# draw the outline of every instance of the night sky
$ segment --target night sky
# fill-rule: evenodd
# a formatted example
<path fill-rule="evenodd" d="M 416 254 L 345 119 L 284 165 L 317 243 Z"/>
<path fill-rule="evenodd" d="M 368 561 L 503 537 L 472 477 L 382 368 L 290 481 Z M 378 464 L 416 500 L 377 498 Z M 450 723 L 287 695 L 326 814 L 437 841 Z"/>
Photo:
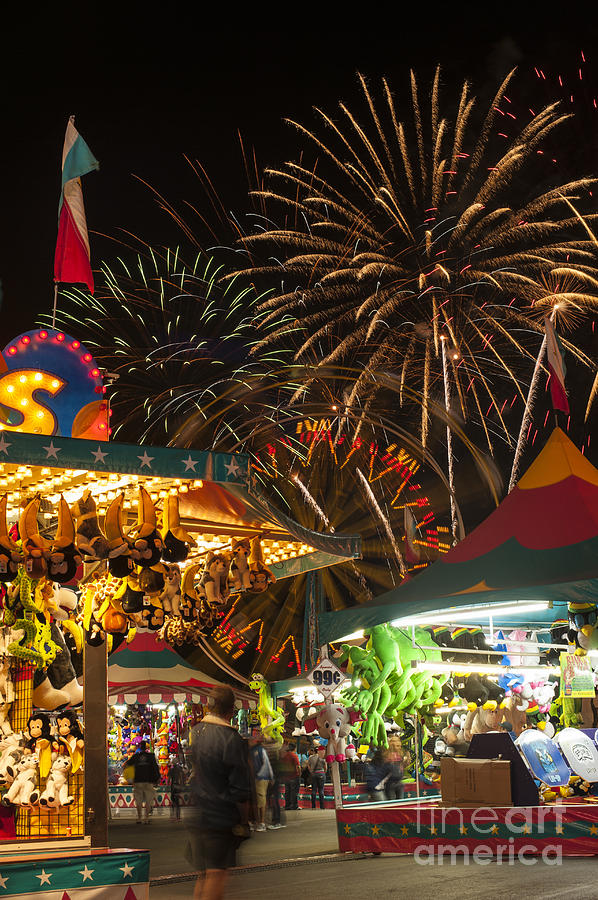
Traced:
<path fill-rule="evenodd" d="M 454 19 L 431 15 L 432 6 L 423 7 L 419 20 L 398 15 L 364 27 L 357 18 L 353 31 L 339 31 L 335 24 L 317 20 L 280 31 L 259 30 L 254 25 L 230 33 L 181 12 L 161 8 L 160 18 L 124 23 L 120 20 L 87 22 L 33 50 L 17 35 L 4 34 L 2 110 L 5 129 L 2 145 L 2 239 L 0 243 L 0 275 L 4 289 L 2 342 L 34 325 L 37 313 L 50 309 L 62 142 L 68 114 L 75 113 L 77 127 L 100 162 L 101 170 L 86 177 L 83 184 L 94 266 L 117 255 L 123 228 L 159 245 L 180 242 L 180 234 L 135 175 L 147 181 L 177 206 L 187 199 L 209 216 L 208 200 L 182 155 L 201 160 L 226 206 L 242 216 L 249 208 L 237 131 L 241 132 L 247 147 L 255 147 L 261 164 L 274 164 L 295 153 L 296 137 L 282 121 L 285 115 L 310 124 L 312 104 L 331 111 L 339 98 L 351 103 L 357 93 L 356 70 L 375 80 L 385 73 L 398 91 L 406 89 L 409 66 L 415 66 L 422 80 L 430 76 L 437 61 L 442 64 L 447 89 L 468 76 L 484 100 L 512 65 L 520 66 L 519 91 L 538 90 L 537 105 L 553 97 L 531 74 L 535 63 L 555 70 L 556 60 L 572 73 L 584 48 L 589 70 L 598 35 L 596 23 L 541 21 L 531 15 L 528 21 L 502 13 L 490 24 L 490 12 L 476 5 L 476 16 L 461 16 L 469 5 L 463 5 Z M 567 162 L 584 149 L 571 131 Z M 206 232 L 199 234 L 207 248 L 213 241 Z M 223 230 L 218 240 L 230 244 L 231 236 Z"/>

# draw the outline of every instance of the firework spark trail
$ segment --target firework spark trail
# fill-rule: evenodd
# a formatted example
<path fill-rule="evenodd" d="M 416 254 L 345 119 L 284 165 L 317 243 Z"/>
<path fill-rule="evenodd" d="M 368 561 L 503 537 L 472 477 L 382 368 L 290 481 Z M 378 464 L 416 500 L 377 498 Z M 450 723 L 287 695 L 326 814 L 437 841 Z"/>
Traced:
<path fill-rule="evenodd" d="M 457 531 L 458 527 L 455 497 L 454 474 L 454 463 L 452 441 L 452 432 L 449 419 L 447 420 L 446 431 L 447 448 L 448 470 L 448 478 L 450 494 L 451 526 L 453 545 L 457 543 L 458 538 Z M 451 392 L 446 353 L 446 340 L 442 339 L 442 360 L 444 387 L 444 399 L 447 416 L 450 416 L 451 404 Z"/>
<path fill-rule="evenodd" d="M 407 575 L 407 568 L 403 556 L 396 540 L 389 521 L 383 512 L 366 478 L 360 468 L 357 466 L 356 471 L 364 489 L 366 496 L 380 520 L 389 539 L 399 565 L 400 571 L 402 576 Z"/>
<path fill-rule="evenodd" d="M 317 515 L 325 525 L 326 527 L 330 527 L 330 522 L 328 518 L 306 486 L 299 477 L 298 475 L 292 475 L 292 481 L 296 484 L 307 501 L 308 505 L 314 510 Z"/>
<path fill-rule="evenodd" d="M 526 401 L 513 462 L 508 490 L 509 494 L 516 484 L 521 457 L 527 443 L 527 432 L 533 416 L 533 409 L 538 390 L 540 375 L 543 368 L 542 361 L 546 347 L 546 335 L 544 335 L 534 368 Z"/>

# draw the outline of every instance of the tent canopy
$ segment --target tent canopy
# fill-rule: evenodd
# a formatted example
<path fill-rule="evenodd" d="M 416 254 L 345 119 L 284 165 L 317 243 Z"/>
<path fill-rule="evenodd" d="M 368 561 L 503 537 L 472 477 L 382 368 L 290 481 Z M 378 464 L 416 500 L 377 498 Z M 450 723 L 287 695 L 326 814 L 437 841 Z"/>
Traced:
<path fill-rule="evenodd" d="M 110 655 L 108 666 L 108 687 L 109 703 L 181 702 L 185 700 L 205 703 L 209 692 L 218 682 L 191 666 L 168 645 L 150 633 L 139 632 L 130 644 L 123 644 Z M 251 695 L 234 692 L 245 708 L 249 707 Z"/>
<path fill-rule="evenodd" d="M 561 429 L 555 428 L 546 445 L 512 491 L 490 515 L 465 539 L 421 574 L 379 597 L 372 603 L 335 613 L 323 613 L 320 618 L 320 642 L 329 642 L 358 630 L 406 616 L 449 610 L 480 603 L 488 604 L 524 601 L 578 602 L 598 599 L 598 471 L 579 451 Z"/>

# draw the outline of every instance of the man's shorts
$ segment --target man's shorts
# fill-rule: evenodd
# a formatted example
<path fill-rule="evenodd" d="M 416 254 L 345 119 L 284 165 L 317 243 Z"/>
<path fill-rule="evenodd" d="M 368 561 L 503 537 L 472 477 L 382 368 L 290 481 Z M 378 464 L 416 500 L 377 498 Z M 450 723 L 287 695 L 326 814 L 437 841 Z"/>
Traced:
<path fill-rule="evenodd" d="M 200 871 L 211 870 L 224 870 L 235 866 L 236 860 L 236 852 L 240 843 L 239 838 L 230 831 L 207 831 L 193 828 L 191 832 L 190 842 L 192 850 L 192 857 L 191 861 Z"/>
<path fill-rule="evenodd" d="M 153 806 L 155 795 L 155 790 L 153 784 L 146 782 L 135 782 L 133 787 L 135 803 L 137 806 L 141 806 L 145 802 L 148 812 Z"/>
<path fill-rule="evenodd" d="M 269 781 L 264 779 L 256 779 L 255 783 L 256 789 L 256 796 L 257 804 L 260 808 L 266 805 L 267 792 Z"/>

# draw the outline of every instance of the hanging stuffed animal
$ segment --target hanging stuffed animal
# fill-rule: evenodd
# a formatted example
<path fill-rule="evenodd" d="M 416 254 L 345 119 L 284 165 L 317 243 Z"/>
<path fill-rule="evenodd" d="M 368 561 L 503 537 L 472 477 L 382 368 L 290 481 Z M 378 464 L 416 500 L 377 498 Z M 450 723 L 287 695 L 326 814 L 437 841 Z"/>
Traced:
<path fill-rule="evenodd" d="M 70 756 L 66 755 L 58 755 L 52 764 L 46 783 L 44 790 L 39 798 L 40 805 L 52 808 L 57 808 L 67 806 L 73 803 L 75 797 L 70 795 L 68 789 L 68 777 L 72 769 L 72 762 Z"/>
<path fill-rule="evenodd" d="M 253 673 L 248 685 L 250 689 L 258 693 L 259 699 L 257 710 L 259 717 L 262 732 L 266 738 L 279 742 L 281 741 L 285 723 L 285 718 L 284 711 L 273 703 L 272 697 L 269 685 L 263 675 L 259 673 Z"/>
<path fill-rule="evenodd" d="M 46 777 L 50 769 L 51 761 L 51 743 L 52 737 L 49 718 L 45 713 L 38 712 L 31 715 L 27 723 L 27 733 L 29 736 L 23 751 L 23 755 L 36 754 L 39 763 L 40 773 L 42 777 Z"/>
<path fill-rule="evenodd" d="M 209 550 L 206 559 L 200 583 L 204 590 L 208 604 L 213 607 L 218 607 L 226 604 L 230 593 L 228 587 L 228 560 L 224 554 L 216 554 Z"/>
<path fill-rule="evenodd" d="M 164 579 L 164 588 L 160 596 L 160 599 L 165 613 L 172 615 L 178 616 L 181 598 L 181 572 L 179 566 L 173 563 L 165 566 Z"/>
<path fill-rule="evenodd" d="M 163 563 L 158 562 L 155 566 L 142 568 L 139 574 L 139 585 L 142 591 L 151 598 L 153 602 L 156 602 L 160 596 L 165 586 L 165 574 L 166 568 Z"/>
<path fill-rule="evenodd" d="M 72 711 L 68 710 L 58 714 L 56 718 L 56 724 L 57 736 L 52 745 L 52 749 L 60 755 L 69 755 L 72 765 L 72 773 L 77 772 L 83 762 L 84 739 L 80 724 L 77 715 Z"/>
<path fill-rule="evenodd" d="M 348 709 L 344 706 L 331 700 L 327 700 L 320 709 L 315 717 L 309 717 L 304 720 L 305 732 L 310 733 L 317 729 L 319 736 L 329 740 L 326 749 L 326 761 L 330 763 L 334 761 L 342 762 L 346 760 L 348 751 L 352 756 L 355 749 L 353 744 L 346 745 L 346 739 L 350 733 L 354 723 L 364 717 L 354 709 Z"/>
<path fill-rule="evenodd" d="M 505 716 L 505 710 L 500 707 L 493 709 L 487 709 L 480 707 L 474 710 L 470 710 L 467 714 L 463 729 L 464 739 L 469 742 L 475 734 L 481 734 L 500 730 L 500 726 Z"/>
<path fill-rule="evenodd" d="M 137 630 L 159 631 L 164 625 L 164 611 L 161 605 L 157 599 L 152 600 L 149 596 L 144 595 L 142 610 L 138 613 L 134 614 L 133 618 L 136 624 Z"/>
<path fill-rule="evenodd" d="M 179 614 L 185 622 L 193 622 L 198 620 L 202 607 L 202 602 L 205 598 L 205 593 L 201 584 L 196 587 L 195 576 L 198 574 L 201 564 L 194 564 L 186 568 L 182 576 L 181 590 L 181 597 L 179 601 Z"/>
<path fill-rule="evenodd" d="M 555 666 L 560 665 L 560 654 L 566 651 L 564 646 L 568 644 L 569 628 L 569 624 L 568 619 L 558 619 L 553 622 L 550 627 L 550 643 L 547 647 L 547 651 L 546 655 L 549 664 Z M 559 647 L 553 645 L 563 645 L 563 650 Z"/>
<path fill-rule="evenodd" d="M 140 587 L 138 575 L 135 573 L 123 578 L 120 586 L 115 592 L 114 597 L 120 604 L 124 613 L 128 615 L 140 612 L 143 607 L 143 602 L 144 592 Z"/>
<path fill-rule="evenodd" d="M 3 796 L 2 801 L 5 805 L 12 804 L 20 806 L 31 806 L 37 804 L 39 797 L 39 792 L 37 788 L 38 780 L 38 756 L 35 752 L 23 756 L 14 768 L 8 765 L 7 770 L 13 780 L 8 790 Z"/>
<path fill-rule="evenodd" d="M 58 525 L 56 535 L 52 542 L 49 560 L 49 577 L 60 584 L 67 583 L 74 578 L 78 568 L 82 563 L 82 558 L 77 549 L 75 542 L 75 524 L 70 510 L 63 496 L 60 495 L 58 514 Z"/>
<path fill-rule="evenodd" d="M 138 509 L 138 516 L 137 523 L 132 532 L 129 533 L 128 538 L 133 547 L 135 560 L 142 567 L 153 567 L 159 562 L 163 548 L 162 539 L 157 529 L 156 510 L 149 494 L 144 487 L 139 486 Z"/>
<path fill-rule="evenodd" d="M 50 541 L 40 535 L 37 516 L 40 508 L 40 496 L 38 495 L 29 502 L 22 512 L 19 521 L 19 535 L 22 542 L 23 551 L 25 558 L 25 572 L 33 579 L 38 579 L 46 575 L 52 545 Z"/>
<path fill-rule="evenodd" d="M 92 560 L 99 560 L 108 558 L 110 548 L 109 543 L 99 526 L 98 522 L 96 502 L 92 495 L 90 490 L 86 490 L 81 497 L 73 506 L 71 511 L 76 523 L 76 545 L 80 553 Z"/>
<path fill-rule="evenodd" d="M 251 584 L 250 591 L 254 593 L 260 593 L 264 591 L 272 584 L 276 583 L 276 578 L 273 574 L 270 569 L 265 566 L 264 561 L 260 537 L 256 535 L 251 541 L 251 548 L 248 560 Z"/>
<path fill-rule="evenodd" d="M 162 557 L 165 561 L 171 563 L 182 562 L 187 559 L 190 547 L 196 544 L 194 539 L 180 524 L 179 501 L 178 495 L 169 494 L 164 500 L 162 520 L 161 536 L 163 544 Z"/>
<path fill-rule="evenodd" d="M 586 655 L 590 647 L 590 640 L 598 620 L 598 616 L 596 604 L 592 602 L 574 602 L 568 604 L 568 620 L 569 624 L 568 637 L 569 644 L 575 647 L 575 653 L 579 655 Z"/>
<path fill-rule="evenodd" d="M 13 732 L 3 737 L 0 741 L 0 782 L 7 783 L 11 783 L 14 779 L 14 775 L 9 773 L 9 768 L 11 773 L 15 773 L 17 769 L 17 765 L 23 755 L 26 738 L 22 733 L 15 733 Z"/>
<path fill-rule="evenodd" d="M 8 718 L 10 710 L 15 697 L 14 685 L 12 681 L 10 672 L 11 668 L 11 658 L 3 653 L 0 662 L 0 735 L 7 735 L 13 732 Z"/>
<path fill-rule="evenodd" d="M 0 582 L 8 582 L 13 580 L 18 571 L 18 566 L 23 560 L 23 556 L 21 551 L 9 533 L 7 523 L 7 506 L 8 498 L 6 493 L 0 499 Z"/>
<path fill-rule="evenodd" d="M 489 693 L 488 688 L 479 675 L 475 674 L 461 676 L 456 674 L 454 679 L 456 688 L 460 697 L 466 700 L 469 711 L 475 711 L 478 707 L 482 707 L 489 699 Z"/>
<path fill-rule="evenodd" d="M 111 502 L 106 512 L 104 523 L 105 532 L 108 543 L 108 565 L 111 575 L 118 578 L 125 578 L 133 572 L 133 566 L 132 549 L 125 535 L 122 522 L 122 509 L 125 495 L 121 493 Z"/>
<path fill-rule="evenodd" d="M 252 586 L 248 561 L 251 551 L 251 545 L 249 539 L 245 538 L 240 539 L 236 538 L 231 538 L 231 557 L 229 573 L 229 580 L 232 591 L 243 591 L 250 590 Z"/>

